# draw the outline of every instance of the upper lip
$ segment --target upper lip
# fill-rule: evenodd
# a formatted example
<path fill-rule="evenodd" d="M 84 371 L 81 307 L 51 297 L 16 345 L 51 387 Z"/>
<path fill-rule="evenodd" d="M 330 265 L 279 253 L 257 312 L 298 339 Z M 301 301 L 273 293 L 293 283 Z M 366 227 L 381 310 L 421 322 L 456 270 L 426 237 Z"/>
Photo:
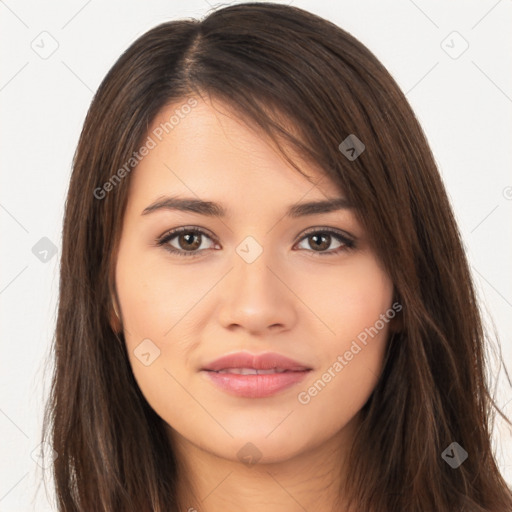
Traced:
<path fill-rule="evenodd" d="M 275 368 L 284 370 L 295 371 L 300 371 L 311 370 L 312 368 L 308 366 L 284 356 L 280 354 L 270 352 L 259 354 L 253 354 L 245 352 L 240 352 L 223 356 L 206 365 L 202 370 L 217 371 L 232 368 L 238 368 L 267 369 L 271 369 Z"/>

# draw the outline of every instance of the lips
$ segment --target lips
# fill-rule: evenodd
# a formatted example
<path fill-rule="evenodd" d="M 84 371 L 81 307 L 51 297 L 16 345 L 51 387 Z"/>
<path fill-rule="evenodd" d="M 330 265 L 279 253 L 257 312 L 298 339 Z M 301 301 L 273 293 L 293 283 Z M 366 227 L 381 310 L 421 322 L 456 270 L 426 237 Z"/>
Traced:
<path fill-rule="evenodd" d="M 276 353 L 252 354 L 242 352 L 224 356 L 206 365 L 202 370 L 214 385 L 229 394 L 249 398 L 261 398 L 273 395 L 303 380 L 312 368 L 294 360 Z"/>
<path fill-rule="evenodd" d="M 276 353 L 266 353 L 253 355 L 245 352 L 241 352 L 227 355 L 215 360 L 203 368 L 203 370 L 210 371 L 218 371 L 234 369 L 272 370 L 272 369 L 284 371 L 300 371 L 311 370 L 311 368 L 289 358 Z"/>

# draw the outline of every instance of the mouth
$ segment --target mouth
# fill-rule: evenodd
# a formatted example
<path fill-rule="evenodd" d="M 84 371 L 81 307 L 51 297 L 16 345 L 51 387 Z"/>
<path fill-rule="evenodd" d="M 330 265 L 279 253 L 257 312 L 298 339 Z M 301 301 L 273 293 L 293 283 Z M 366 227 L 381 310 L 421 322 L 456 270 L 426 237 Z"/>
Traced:
<path fill-rule="evenodd" d="M 285 390 L 303 380 L 312 369 L 298 362 L 278 354 L 270 353 L 256 355 L 245 353 L 238 353 L 225 356 L 212 362 L 201 370 L 215 387 L 231 395 L 248 398 L 262 398 L 271 396 Z"/>

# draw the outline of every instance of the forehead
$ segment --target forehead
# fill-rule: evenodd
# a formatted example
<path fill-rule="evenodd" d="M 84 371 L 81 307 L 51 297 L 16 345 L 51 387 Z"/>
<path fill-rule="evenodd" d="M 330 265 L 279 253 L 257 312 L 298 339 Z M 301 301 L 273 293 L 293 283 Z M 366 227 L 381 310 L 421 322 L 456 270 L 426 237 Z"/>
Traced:
<path fill-rule="evenodd" d="M 287 151 L 307 177 L 302 175 L 286 160 L 268 136 L 241 118 L 227 105 L 217 100 L 204 100 L 198 96 L 184 98 L 163 108 L 151 123 L 144 144 L 150 148 L 140 160 L 131 177 L 129 202 L 136 203 L 139 207 L 158 196 L 169 194 L 181 194 L 225 202 L 244 199 L 246 207 L 260 209 L 270 202 L 296 202 L 306 195 L 308 200 L 339 197 L 341 193 L 340 187 L 332 181 L 318 165 L 304 162 L 292 150 Z"/>

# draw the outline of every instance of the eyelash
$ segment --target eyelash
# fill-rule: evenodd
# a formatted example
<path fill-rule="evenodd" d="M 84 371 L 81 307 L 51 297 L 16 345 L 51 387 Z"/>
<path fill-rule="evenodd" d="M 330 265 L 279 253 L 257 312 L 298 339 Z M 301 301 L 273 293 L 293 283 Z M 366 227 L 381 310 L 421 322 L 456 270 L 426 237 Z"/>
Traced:
<path fill-rule="evenodd" d="M 331 228 L 313 228 L 296 241 L 298 243 L 316 234 L 328 234 L 343 244 L 338 249 L 327 251 L 310 251 L 316 256 L 332 256 L 340 254 L 342 252 L 349 251 L 355 248 L 355 241 L 339 231 Z M 195 257 L 201 254 L 205 250 L 197 251 L 185 251 L 176 249 L 168 244 L 175 237 L 182 233 L 203 235 L 215 241 L 208 233 L 198 228 L 181 227 L 167 232 L 156 240 L 156 246 L 161 246 L 167 251 L 178 256 L 191 257 Z"/>

